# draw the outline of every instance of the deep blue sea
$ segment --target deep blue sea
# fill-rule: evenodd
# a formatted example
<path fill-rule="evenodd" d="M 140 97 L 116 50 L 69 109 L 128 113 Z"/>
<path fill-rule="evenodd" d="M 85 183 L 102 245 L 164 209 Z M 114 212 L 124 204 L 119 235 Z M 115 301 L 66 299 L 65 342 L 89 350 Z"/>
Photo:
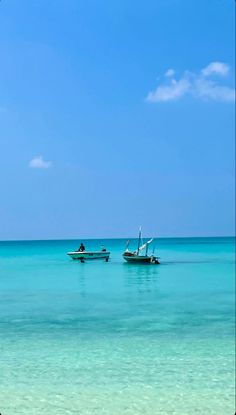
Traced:
<path fill-rule="evenodd" d="M 50 241 L 0 242 L 0 414 L 5 415 L 63 415 L 67 414 L 88 415 L 153 415 L 234 415 L 234 293 L 235 247 L 233 238 L 185 238 L 181 239 L 159 239 L 155 240 L 156 252 L 161 258 L 161 265 L 136 265 L 125 263 L 121 256 L 126 240 L 118 239 L 84 241 L 87 249 L 98 249 L 103 242 L 111 252 L 110 262 L 93 261 L 82 264 L 69 258 L 65 253 L 78 248 L 81 241 Z M 137 242 L 131 241 L 135 250 Z"/>

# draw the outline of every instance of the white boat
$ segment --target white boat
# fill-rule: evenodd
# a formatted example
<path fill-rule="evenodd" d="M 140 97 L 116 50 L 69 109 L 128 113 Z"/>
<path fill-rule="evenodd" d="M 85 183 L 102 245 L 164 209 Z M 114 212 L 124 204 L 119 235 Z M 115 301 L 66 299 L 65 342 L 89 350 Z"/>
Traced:
<path fill-rule="evenodd" d="M 103 259 L 107 262 L 108 262 L 110 254 L 110 252 L 106 251 L 81 251 L 83 252 L 77 251 L 71 251 L 73 252 L 68 252 L 67 255 L 71 257 L 74 260 L 79 260 L 82 262 L 84 262 L 86 260 L 99 259 Z"/>
<path fill-rule="evenodd" d="M 129 240 L 127 243 L 125 252 L 123 254 L 123 258 L 128 262 L 139 264 L 145 263 L 154 264 L 158 264 L 160 263 L 158 259 L 158 257 L 154 256 L 154 252 L 152 255 L 148 255 L 148 249 L 149 245 L 153 240 L 153 238 L 144 243 L 141 244 L 142 240 L 142 233 L 141 228 L 140 226 L 138 244 L 137 250 L 133 252 L 129 250 Z M 145 255 L 140 255 L 140 253 L 146 248 Z"/>

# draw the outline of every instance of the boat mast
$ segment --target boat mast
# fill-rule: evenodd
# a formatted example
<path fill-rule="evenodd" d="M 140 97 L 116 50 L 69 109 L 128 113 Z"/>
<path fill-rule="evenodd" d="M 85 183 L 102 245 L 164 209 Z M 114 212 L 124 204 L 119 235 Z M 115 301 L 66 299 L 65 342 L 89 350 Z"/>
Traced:
<path fill-rule="evenodd" d="M 141 239 L 141 225 L 139 231 L 138 247 L 137 251 L 137 255 L 139 255 L 139 251 Z"/>

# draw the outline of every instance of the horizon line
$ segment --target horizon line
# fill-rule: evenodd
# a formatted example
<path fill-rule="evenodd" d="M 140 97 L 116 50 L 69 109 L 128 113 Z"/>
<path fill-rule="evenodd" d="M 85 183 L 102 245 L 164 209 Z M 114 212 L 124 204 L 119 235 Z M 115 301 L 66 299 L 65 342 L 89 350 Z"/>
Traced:
<path fill-rule="evenodd" d="M 50 241 L 48 242 L 61 241 L 68 241 L 89 240 L 108 240 L 125 239 L 123 240 L 132 239 L 138 239 L 138 237 L 99 237 L 95 238 L 85 237 L 80 237 L 76 238 L 62 238 L 50 239 L 52 238 L 46 239 L 12 239 L 0 240 L 0 244 L 2 242 L 42 242 Z M 219 235 L 217 236 L 210 235 L 206 236 L 157 236 L 153 236 L 153 239 L 201 239 L 206 238 L 204 239 L 211 238 L 236 238 L 236 235 Z M 142 239 L 146 239 L 150 238 L 150 236 L 146 236 Z"/>

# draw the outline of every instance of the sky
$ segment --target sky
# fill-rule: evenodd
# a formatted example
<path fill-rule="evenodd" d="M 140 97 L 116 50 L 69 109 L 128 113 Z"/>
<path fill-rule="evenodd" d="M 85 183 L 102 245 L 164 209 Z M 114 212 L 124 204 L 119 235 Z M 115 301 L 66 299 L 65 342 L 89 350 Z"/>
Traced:
<path fill-rule="evenodd" d="M 176 237 L 183 236 L 221 236 L 234 235 L 234 0 L 98 0 L 1 0 L 0 5 L 0 193 L 0 240 L 135 237 L 141 224 L 144 236 Z"/>

